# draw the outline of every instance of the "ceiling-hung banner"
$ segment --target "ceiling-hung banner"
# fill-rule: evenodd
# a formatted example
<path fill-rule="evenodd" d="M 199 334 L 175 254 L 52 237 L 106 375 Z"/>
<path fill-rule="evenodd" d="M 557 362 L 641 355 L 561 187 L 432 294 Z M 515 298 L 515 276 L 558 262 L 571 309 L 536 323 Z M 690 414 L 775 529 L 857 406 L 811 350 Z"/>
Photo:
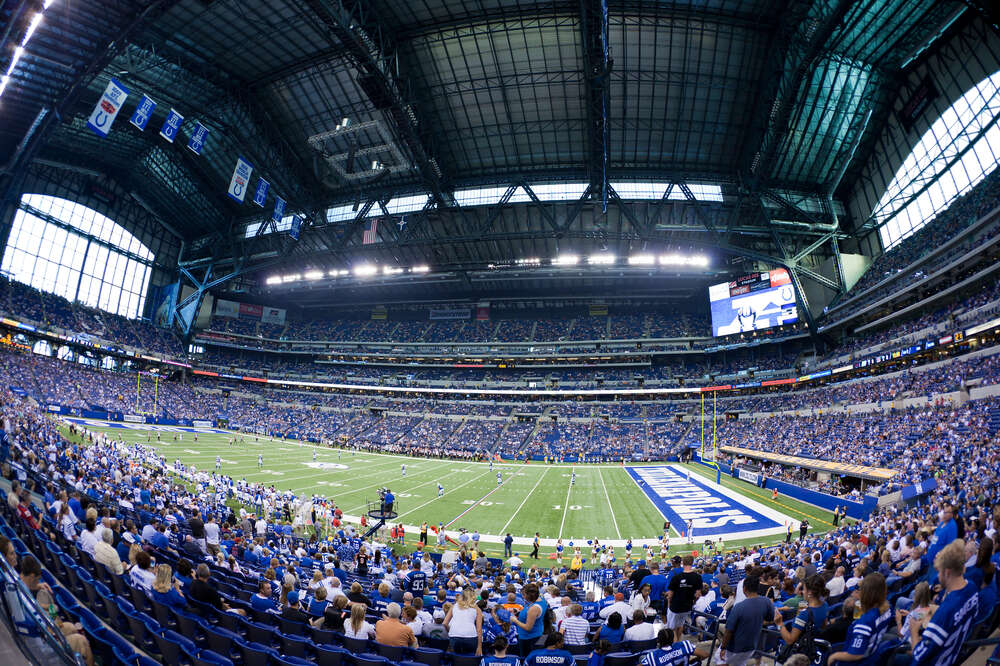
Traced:
<path fill-rule="evenodd" d="M 265 204 L 269 188 L 269 182 L 263 178 L 259 178 L 253 199 L 253 202 L 260 207 L 263 208 Z"/>
<path fill-rule="evenodd" d="M 294 240 L 298 240 L 300 233 L 302 221 L 298 215 L 294 215 L 292 219 L 290 228 L 289 229 L 289 236 Z"/>
<path fill-rule="evenodd" d="M 286 207 L 286 201 L 280 197 L 276 197 L 276 199 L 272 217 L 276 225 L 283 219 Z"/>
<path fill-rule="evenodd" d="M 172 107 L 159 133 L 161 137 L 167 140 L 168 142 L 173 143 L 185 117 L 175 110 Z"/>
<path fill-rule="evenodd" d="M 112 78 L 109 82 L 99 101 L 93 110 L 86 125 L 99 136 L 106 137 L 129 92 L 121 83 Z"/>
<path fill-rule="evenodd" d="M 231 181 L 227 192 L 228 196 L 239 203 L 243 204 L 253 169 L 252 165 L 242 157 L 238 157 Z"/>
<path fill-rule="evenodd" d="M 144 94 L 129 121 L 141 131 L 144 131 L 156 107 L 156 102 L 147 95 Z"/>
<path fill-rule="evenodd" d="M 201 155 L 204 145 L 207 140 L 209 129 L 200 122 L 196 122 L 194 130 L 189 140 L 187 147 L 193 152 L 198 155 Z"/>

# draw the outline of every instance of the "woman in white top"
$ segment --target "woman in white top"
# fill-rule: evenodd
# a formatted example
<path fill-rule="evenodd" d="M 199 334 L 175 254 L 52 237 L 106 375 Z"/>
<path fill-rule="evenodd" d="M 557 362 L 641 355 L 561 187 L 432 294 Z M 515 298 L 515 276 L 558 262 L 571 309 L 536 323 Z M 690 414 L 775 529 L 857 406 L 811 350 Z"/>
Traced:
<path fill-rule="evenodd" d="M 63 503 L 60 508 L 59 513 L 59 528 L 68 541 L 73 541 L 78 537 L 75 529 L 76 518 L 71 513 L 67 504 Z"/>
<path fill-rule="evenodd" d="M 482 654 L 482 629 L 483 617 L 481 611 L 476 603 L 475 591 L 470 587 L 466 587 L 454 606 L 449 610 L 444 620 L 444 624 L 450 639 L 449 650 L 457 654 Z"/>
<path fill-rule="evenodd" d="M 650 597 L 651 589 L 651 585 L 647 583 L 641 585 L 639 590 L 632 596 L 630 603 L 634 611 L 642 611 L 644 615 L 648 614 L 651 602 Z M 655 614 L 655 609 L 652 613 Z"/>
<path fill-rule="evenodd" d="M 365 616 L 365 606 L 361 604 L 353 604 L 350 617 L 344 624 L 344 635 L 350 638 L 367 639 L 374 639 L 375 635 L 375 630 L 372 624 L 366 621 Z"/>

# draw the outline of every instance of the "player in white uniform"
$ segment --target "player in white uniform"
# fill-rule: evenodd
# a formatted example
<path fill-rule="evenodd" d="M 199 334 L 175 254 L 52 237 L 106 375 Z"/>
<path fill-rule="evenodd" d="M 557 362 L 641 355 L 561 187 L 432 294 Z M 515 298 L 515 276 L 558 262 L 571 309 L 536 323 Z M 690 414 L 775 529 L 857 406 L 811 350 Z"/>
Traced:
<path fill-rule="evenodd" d="M 444 493 L 444 489 L 442 485 L 438 481 L 437 485 L 438 493 L 438 497 L 442 497 Z"/>
<path fill-rule="evenodd" d="M 492 473 L 493 469 L 493 461 L 491 458 L 489 461 L 489 469 Z"/>
<path fill-rule="evenodd" d="M 500 471 L 497 471 L 496 475 L 497 481 L 498 486 L 502 484 L 502 475 Z"/>
<path fill-rule="evenodd" d="M 314 449 L 312 459 L 314 463 L 317 459 L 317 453 Z"/>
<path fill-rule="evenodd" d="M 693 519 L 689 519 L 687 526 L 687 543 L 689 544 L 693 543 L 694 536 L 693 531 Z"/>
<path fill-rule="evenodd" d="M 404 477 L 405 479 L 406 473 L 406 466 L 404 463 L 402 466 L 401 464 L 401 469 L 402 477 Z"/>
<path fill-rule="evenodd" d="M 216 461 L 216 470 L 220 470 L 221 468 L 221 456 L 217 456 Z"/>
<path fill-rule="evenodd" d="M 259 454 L 258 457 L 258 468 L 261 469 L 263 464 L 263 458 L 262 454 Z"/>
<path fill-rule="evenodd" d="M 575 479 L 576 477 L 575 472 L 575 468 L 571 473 L 571 486 L 574 485 L 575 485 Z"/>

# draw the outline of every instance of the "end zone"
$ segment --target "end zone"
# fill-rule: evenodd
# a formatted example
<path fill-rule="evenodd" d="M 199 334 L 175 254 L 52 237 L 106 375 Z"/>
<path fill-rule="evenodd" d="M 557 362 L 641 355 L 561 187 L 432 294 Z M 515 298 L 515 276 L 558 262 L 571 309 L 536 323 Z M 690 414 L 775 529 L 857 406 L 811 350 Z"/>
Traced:
<path fill-rule="evenodd" d="M 722 537 L 726 540 L 779 535 L 785 533 L 787 522 L 793 522 L 793 529 L 797 529 L 797 521 L 760 503 L 695 474 L 689 475 L 687 469 L 671 465 L 626 467 L 626 471 L 660 513 L 680 532 L 686 529 L 688 520 L 694 520 L 694 541 Z"/>

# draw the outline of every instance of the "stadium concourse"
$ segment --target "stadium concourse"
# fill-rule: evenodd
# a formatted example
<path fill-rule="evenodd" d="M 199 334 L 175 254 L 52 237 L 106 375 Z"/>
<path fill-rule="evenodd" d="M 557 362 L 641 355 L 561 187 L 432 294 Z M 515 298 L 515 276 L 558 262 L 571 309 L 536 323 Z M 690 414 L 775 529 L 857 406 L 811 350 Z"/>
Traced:
<path fill-rule="evenodd" d="M 616 0 L 243 0 L 239 2 L 14 0 L 0 3 L 0 653 L 0 663 L 89 666 L 746 666 L 981 666 L 1000 663 L 1000 20 L 995 3 L 952 0 L 746 0 L 627 2 Z"/>

